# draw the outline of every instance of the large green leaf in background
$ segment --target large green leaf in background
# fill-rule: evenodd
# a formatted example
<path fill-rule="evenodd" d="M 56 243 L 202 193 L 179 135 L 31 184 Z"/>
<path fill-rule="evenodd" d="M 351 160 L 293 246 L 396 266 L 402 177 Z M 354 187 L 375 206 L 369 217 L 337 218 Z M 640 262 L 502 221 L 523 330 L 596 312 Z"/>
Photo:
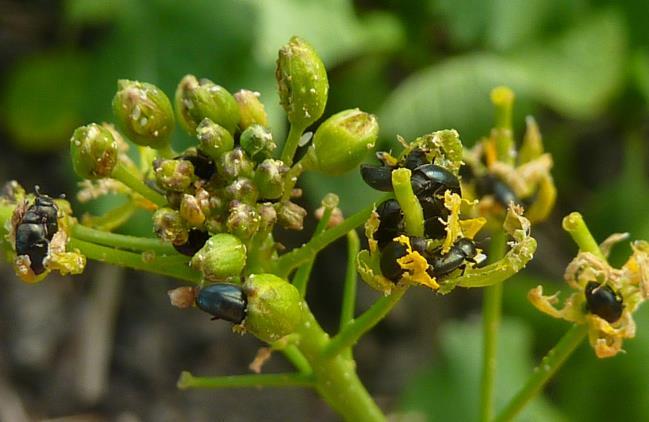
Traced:
<path fill-rule="evenodd" d="M 512 87 L 520 97 L 539 101 L 571 117 L 590 118 L 602 109 L 622 80 L 625 38 L 622 22 L 616 13 L 605 13 L 583 19 L 580 24 L 549 40 L 519 47 L 516 51 L 506 55 L 498 55 L 494 53 L 472 54 L 449 59 L 422 71 L 405 80 L 386 101 L 379 115 L 384 139 L 393 139 L 396 134 L 412 137 L 438 129 L 451 127 L 460 130 L 461 137 L 470 143 L 477 137 L 487 132 L 490 125 L 488 118 L 491 114 L 488 98 L 489 91 L 497 84 L 506 84 Z"/>
<path fill-rule="evenodd" d="M 401 406 L 403 410 L 422 413 L 427 421 L 473 421 L 479 419 L 479 390 L 482 342 L 481 324 L 477 320 L 472 322 L 449 322 L 441 328 L 440 338 L 442 354 L 431 367 L 422 371 L 404 391 Z M 498 369 L 495 386 L 496 390 L 495 403 L 499 409 L 518 391 L 532 371 L 531 346 L 531 332 L 527 326 L 516 320 L 504 319 L 499 334 L 499 344 Z M 529 405 L 517 420 L 538 422 L 545 421 L 558 422 L 564 420 L 563 416 L 542 398 L 538 398 Z"/>

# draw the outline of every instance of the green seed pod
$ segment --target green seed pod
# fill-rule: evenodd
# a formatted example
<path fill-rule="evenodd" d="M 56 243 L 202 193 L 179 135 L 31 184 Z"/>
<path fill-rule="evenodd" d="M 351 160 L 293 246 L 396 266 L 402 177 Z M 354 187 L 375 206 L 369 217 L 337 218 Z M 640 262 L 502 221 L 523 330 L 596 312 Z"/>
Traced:
<path fill-rule="evenodd" d="M 73 167 L 76 174 L 82 178 L 87 179 L 96 179 L 110 177 L 111 174 L 118 161 L 118 145 L 111 133 L 108 129 L 97 124 L 93 123 L 88 125 L 77 128 L 74 132 L 70 141 L 70 149 Z"/>
<path fill-rule="evenodd" d="M 113 99 L 112 105 L 114 114 L 129 139 L 141 146 L 147 146 L 157 149 L 169 148 L 169 139 L 174 127 L 174 115 L 170 101 L 163 91 L 152 84 L 127 80 L 118 80 L 118 90 Z"/>
<path fill-rule="evenodd" d="M 259 162 L 271 157 L 277 146 L 273 141 L 272 134 L 270 130 L 260 125 L 254 124 L 245 129 L 240 137 L 240 144 L 243 149 L 254 161 Z"/>
<path fill-rule="evenodd" d="M 295 332 L 305 319 L 306 315 L 306 306 L 296 288 L 285 280 L 271 274 L 253 274 L 248 277 L 243 286 L 247 299 L 247 314 L 244 325 L 247 330 L 260 339 L 271 344 L 279 339 Z"/>
<path fill-rule="evenodd" d="M 187 190 L 195 178 L 194 173 L 194 168 L 192 163 L 188 161 L 171 159 L 172 160 L 156 160 L 154 163 L 154 171 L 157 184 L 163 189 L 179 192 L 183 192 Z"/>
<path fill-rule="evenodd" d="M 192 227 L 198 227 L 202 225 L 205 220 L 205 216 L 196 197 L 192 195 L 183 194 L 182 199 L 180 205 L 180 216 Z"/>
<path fill-rule="evenodd" d="M 213 159 L 217 159 L 227 152 L 232 150 L 234 146 L 234 139 L 231 133 L 221 126 L 213 122 L 208 118 L 204 118 L 196 129 L 196 135 L 200 143 L 199 148 L 207 155 Z"/>
<path fill-rule="evenodd" d="M 246 203 L 252 204 L 256 203 L 259 193 L 257 188 L 251 180 L 247 178 L 238 178 L 225 188 L 225 192 L 231 200 L 235 200 Z"/>
<path fill-rule="evenodd" d="M 222 281 L 239 277 L 246 263 L 247 258 L 245 245 L 236 237 L 230 234 L 224 233 L 219 233 L 212 236 L 205 244 L 192 258 L 190 262 L 191 267 L 198 270 L 202 273 L 205 280 L 212 281 Z"/>
<path fill-rule="evenodd" d="M 277 218 L 280 225 L 287 229 L 299 231 L 303 229 L 303 222 L 307 212 L 305 209 L 294 203 L 289 201 L 282 201 L 274 205 L 277 213 Z"/>
<path fill-rule="evenodd" d="M 301 128 L 305 128 L 319 119 L 323 114 L 327 100 L 329 86 L 325 67 L 315 50 L 308 44 L 297 37 L 292 37 L 289 42 L 280 49 L 275 72 L 281 104 L 286 112 L 290 123 Z"/>
<path fill-rule="evenodd" d="M 159 238 L 176 245 L 182 245 L 188 241 L 188 229 L 184 221 L 181 217 L 179 212 L 169 208 L 159 208 L 153 215 L 153 225 L 154 231 Z"/>
<path fill-rule="evenodd" d="M 316 168 L 324 173 L 332 175 L 340 175 L 358 166 L 366 155 L 374 146 L 378 136 L 379 127 L 375 116 L 356 109 L 350 109 L 338 113 L 330 117 L 318 127 L 315 133 L 311 152 L 314 158 Z"/>
<path fill-rule="evenodd" d="M 239 127 L 242 131 L 254 124 L 258 124 L 265 127 L 268 127 L 268 117 L 263 104 L 259 99 L 260 93 L 242 89 L 234 94 L 234 97 L 238 104 L 240 113 Z"/>
<path fill-rule="evenodd" d="M 260 217 L 255 207 L 244 203 L 233 201 L 230 208 L 226 223 L 226 226 L 229 232 L 242 239 L 249 239 L 259 230 L 260 224 Z"/>
<path fill-rule="evenodd" d="M 192 75 L 187 75 L 181 81 L 176 91 L 175 102 L 178 120 L 188 133 L 194 134 L 198 125 L 204 118 L 208 118 L 234 135 L 239 121 L 239 107 L 234 97 L 224 88 L 207 79 L 198 80 Z"/>
<path fill-rule="evenodd" d="M 217 172 L 220 178 L 228 181 L 232 181 L 239 177 L 243 177 L 252 178 L 254 174 L 254 164 L 240 148 L 236 148 L 224 154 L 220 157 L 217 163 Z"/>
<path fill-rule="evenodd" d="M 284 185 L 284 175 L 288 170 L 288 169 L 281 160 L 267 159 L 260 163 L 255 171 L 254 181 L 259 191 L 260 197 L 263 199 L 276 199 L 282 196 Z"/>

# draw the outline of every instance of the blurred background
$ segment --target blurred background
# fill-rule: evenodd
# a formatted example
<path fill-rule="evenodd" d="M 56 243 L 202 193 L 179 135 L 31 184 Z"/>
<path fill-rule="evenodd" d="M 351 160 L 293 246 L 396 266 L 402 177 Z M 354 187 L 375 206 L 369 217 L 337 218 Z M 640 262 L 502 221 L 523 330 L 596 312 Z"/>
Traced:
<path fill-rule="evenodd" d="M 443 128 L 456 128 L 469 146 L 489 131 L 493 118 L 488 93 L 495 85 L 508 84 L 517 94 L 514 118 L 517 137 L 521 139 L 526 114 L 535 115 L 555 164 L 553 172 L 560 196 L 551 219 L 533 230 L 540 246 L 533 263 L 520 275 L 506 282 L 496 401 L 501 405 L 517 391 L 535 363 L 567 329 L 567 324 L 540 314 L 526 301 L 527 290 L 540 283 L 552 291 L 562 288 L 563 270 L 577 249 L 560 228 L 561 216 L 579 209 L 600 241 L 613 232 L 631 232 L 631 239 L 649 239 L 649 9 L 646 0 L 610 2 L 594 0 L 404 0 L 122 0 L 0 1 L 0 182 L 16 178 L 30 190 L 36 183 L 50 195 L 65 193 L 73 200 L 77 182 L 69 164 L 67 145 L 73 128 L 88 122 L 111 120 L 110 103 L 119 77 L 153 82 L 172 96 L 179 79 L 187 73 L 209 78 L 233 92 L 241 88 L 259 91 L 270 115 L 275 138 L 282 139 L 287 127 L 275 92 L 274 63 L 278 48 L 295 33 L 315 46 L 329 70 L 330 93 L 326 116 L 352 106 L 377 114 L 381 127 L 381 149 L 398 148 L 396 134 L 409 138 Z M 174 281 L 94 264 L 80 278 L 51 278 L 36 286 L 22 284 L 4 261 L 0 265 L 0 420 L 15 421 L 34 419 L 148 421 L 336 420 L 336 416 L 310 391 L 296 389 L 177 391 L 175 381 L 183 368 L 204 376 L 246 373 L 260 343 L 251 337 L 232 334 L 228 323 L 214 322 L 198 311 L 180 311 L 169 306 L 166 290 L 177 285 Z M 395 311 L 358 345 L 356 354 L 361 377 L 384 410 L 417 414 L 421 420 L 477 420 L 480 359 L 480 291 L 457 291 L 441 298 L 424 289 L 413 289 Z M 521 420 L 649 420 L 649 306 L 637 312 L 638 337 L 625 343 L 626 354 L 600 361 L 583 345 Z M 328 330 L 337 326 L 345 253 L 344 242 L 320 255 L 307 296 L 314 311 Z M 342 211 L 351 213 L 375 197 L 355 173 L 336 178 L 307 177 L 302 184 L 308 209 L 313 210 L 327 191 L 340 194 Z M 124 228 L 125 232 L 150 235 L 146 215 L 139 215 Z M 361 285 L 357 311 L 365 309 L 377 296 Z M 269 372 L 289 369 L 281 356 L 274 356 L 264 369 Z M 620 265 L 631 251 L 627 244 L 614 249 L 613 262 Z M 303 241 L 314 226 L 312 216 L 303 234 L 286 238 L 286 243 Z M 179 132 L 174 142 L 178 149 L 192 142 Z M 110 205 L 96 204 L 95 213 Z"/>

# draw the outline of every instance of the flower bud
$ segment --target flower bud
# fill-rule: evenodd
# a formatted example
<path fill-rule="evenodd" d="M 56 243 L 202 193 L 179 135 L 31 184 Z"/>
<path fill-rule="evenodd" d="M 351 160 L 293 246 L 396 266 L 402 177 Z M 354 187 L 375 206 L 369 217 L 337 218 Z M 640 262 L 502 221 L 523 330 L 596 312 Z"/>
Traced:
<path fill-rule="evenodd" d="M 196 135 L 200 143 L 199 149 L 213 159 L 217 159 L 226 152 L 231 151 L 234 145 L 234 140 L 231 133 L 221 126 L 213 122 L 208 118 L 204 118 L 196 129 Z"/>
<path fill-rule="evenodd" d="M 259 194 L 257 188 L 253 182 L 249 179 L 245 178 L 238 178 L 225 188 L 225 192 L 231 200 L 235 200 L 246 203 L 250 204 L 254 204 L 257 200 Z"/>
<path fill-rule="evenodd" d="M 184 160 L 178 160 L 173 159 L 169 160 L 156 160 L 154 163 L 154 171 L 157 183 L 162 189 L 180 192 L 186 191 L 191 184 L 194 178 L 194 168 L 191 162 Z"/>
<path fill-rule="evenodd" d="M 188 133 L 194 134 L 198 125 L 204 118 L 208 118 L 225 129 L 232 134 L 235 133 L 239 120 L 239 107 L 233 96 L 224 88 L 207 79 L 198 80 L 192 75 L 187 75 L 181 81 L 176 91 L 175 99 L 176 109 L 180 123 Z"/>
<path fill-rule="evenodd" d="M 242 239 L 249 239 L 259 230 L 260 224 L 260 217 L 256 210 L 253 206 L 235 201 L 232 203 L 226 223 L 228 231 Z"/>
<path fill-rule="evenodd" d="M 239 276 L 245 266 L 247 257 L 245 245 L 236 237 L 230 234 L 224 233 L 218 233 L 211 237 L 205 244 L 194 256 L 191 260 L 190 265 L 195 269 L 201 271 L 205 280 L 212 281 L 222 281 Z"/>
<path fill-rule="evenodd" d="M 113 99 L 112 105 L 114 114 L 123 129 L 129 138 L 138 145 L 147 146 L 157 149 L 168 147 L 170 136 L 174 128 L 174 115 L 170 101 L 163 91 L 152 84 L 126 80 L 118 80 L 118 90 Z"/>
<path fill-rule="evenodd" d="M 324 111 L 327 100 L 329 86 L 325 67 L 320 58 L 313 48 L 298 37 L 292 37 L 289 42 L 280 49 L 275 72 L 281 104 L 286 112 L 290 123 L 300 127 L 305 128 L 320 118 Z"/>
<path fill-rule="evenodd" d="M 118 159 L 118 146 L 110 131 L 106 128 L 94 123 L 77 128 L 74 132 L 70 142 L 70 149 L 73 167 L 76 174 L 82 178 L 87 179 L 96 179 L 109 177 L 117 163 Z"/>
<path fill-rule="evenodd" d="M 303 322 L 306 316 L 305 305 L 298 290 L 285 280 L 271 274 L 253 274 L 248 277 L 243 286 L 243 290 L 247 298 L 247 314 L 244 324 L 246 329 L 260 339 L 271 344 L 281 338 L 294 332 Z"/>
<path fill-rule="evenodd" d="M 236 148 L 222 155 L 218 161 L 217 168 L 217 172 L 220 178 L 224 179 L 227 181 L 231 181 L 239 177 L 245 177 L 252 178 L 254 171 L 254 164 L 240 148 Z"/>
<path fill-rule="evenodd" d="M 282 195 L 284 187 L 284 182 L 283 178 L 288 169 L 281 160 L 267 159 L 260 163 L 255 171 L 254 181 L 259 191 L 260 197 L 263 199 L 277 199 Z"/>
<path fill-rule="evenodd" d="M 169 208 L 159 208 L 153 215 L 153 225 L 154 231 L 159 238 L 176 245 L 182 245 L 188 241 L 188 230 L 183 219 L 181 217 L 179 212 Z"/>
<path fill-rule="evenodd" d="M 195 298 L 197 294 L 197 288 L 192 286 L 185 286 L 172 289 L 167 291 L 170 301 L 172 305 L 181 309 L 185 309 L 189 308 L 194 305 Z"/>
<path fill-rule="evenodd" d="M 312 151 L 317 169 L 331 175 L 340 175 L 358 166 L 366 155 L 374 146 L 378 135 L 379 127 L 375 116 L 356 109 L 350 109 L 338 113 L 330 117 L 318 127 L 314 136 Z"/>
<path fill-rule="evenodd" d="M 258 124 L 265 127 L 268 127 L 268 117 L 263 104 L 259 99 L 260 93 L 242 89 L 234 94 L 234 97 L 238 104 L 240 115 L 239 127 L 242 131 L 254 124 Z"/>
<path fill-rule="evenodd" d="M 200 206 L 196 197 L 184 193 L 180 205 L 180 216 L 192 227 L 197 227 L 201 225 L 205 220 L 205 216 Z"/>
<path fill-rule="evenodd" d="M 268 202 L 267 203 L 257 204 L 257 211 L 260 217 L 260 226 L 259 231 L 270 232 L 274 226 L 277 220 L 277 213 L 272 203 Z"/>
<path fill-rule="evenodd" d="M 273 152 L 277 146 L 273 141 L 272 134 L 269 129 L 256 124 L 250 126 L 241 134 L 240 141 L 241 146 L 246 153 L 255 161 L 259 162 L 271 157 Z"/>
<path fill-rule="evenodd" d="M 307 212 L 305 209 L 294 203 L 289 201 L 282 201 L 275 204 L 278 222 L 284 228 L 298 231 L 303 229 L 303 222 Z"/>

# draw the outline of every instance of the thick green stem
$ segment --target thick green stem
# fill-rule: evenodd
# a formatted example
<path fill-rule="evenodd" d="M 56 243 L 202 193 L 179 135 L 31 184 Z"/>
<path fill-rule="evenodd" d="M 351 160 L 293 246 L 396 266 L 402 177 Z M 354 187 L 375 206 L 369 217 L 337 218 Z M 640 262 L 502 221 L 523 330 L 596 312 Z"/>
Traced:
<path fill-rule="evenodd" d="M 163 255 L 180 256 L 176 250 L 170 245 L 156 238 L 149 238 L 118 234 L 95 229 L 79 224 L 75 224 L 71 226 L 70 235 L 75 238 L 84 241 L 120 249 L 125 249 L 138 252 L 151 251 Z"/>
<path fill-rule="evenodd" d="M 310 278 L 310 276 L 315 260 L 315 256 L 304 264 L 297 270 L 292 282 L 292 283 L 299 291 L 302 297 L 305 297 L 308 283 Z M 331 208 L 324 208 L 324 212 L 322 217 L 318 223 L 314 232 L 314 236 L 318 236 L 325 231 L 330 220 L 333 209 Z"/>
<path fill-rule="evenodd" d="M 404 215 L 404 220 L 406 232 L 412 236 L 422 237 L 424 234 L 424 224 L 423 211 L 419 202 L 413 191 L 410 179 L 411 175 L 411 171 L 405 168 L 401 168 L 392 171 L 392 182 L 394 193 Z"/>
<path fill-rule="evenodd" d="M 366 311 L 358 318 L 347 323 L 325 348 L 323 352 L 323 357 L 332 357 L 351 347 L 368 331 L 384 318 L 402 297 L 408 288 L 395 288 L 390 295 L 382 297 L 378 300 Z"/>
<path fill-rule="evenodd" d="M 298 125 L 291 124 L 287 138 L 285 142 L 282 150 L 281 159 L 287 166 L 291 166 L 293 162 L 293 158 L 298 147 L 300 139 L 305 128 L 297 126 Z"/>
<path fill-rule="evenodd" d="M 362 225 L 370 216 L 374 208 L 374 203 L 345 219 L 342 223 L 314 237 L 301 247 L 293 250 L 279 257 L 275 263 L 275 268 L 274 273 L 284 278 L 294 269 L 307 262 L 315 256 L 320 251 L 339 238 L 345 235 L 351 230 Z M 379 203 L 393 196 L 389 194 L 376 202 Z"/>
<path fill-rule="evenodd" d="M 536 397 L 545 385 L 573 352 L 582 342 L 586 337 L 588 330 L 588 324 L 582 324 L 580 325 L 574 325 L 546 355 L 542 360 L 540 365 L 534 369 L 533 373 L 524 386 L 511 400 L 498 415 L 495 420 L 499 422 L 511 421 L 530 401 Z"/>
<path fill-rule="evenodd" d="M 562 228 L 569 233 L 582 252 L 589 252 L 601 259 L 606 260 L 597 243 L 587 227 L 581 214 L 577 212 L 572 212 L 563 219 Z"/>
<path fill-rule="evenodd" d="M 233 388 L 256 387 L 314 387 L 314 381 L 313 377 L 307 374 L 296 373 L 282 374 L 251 374 L 228 376 L 206 377 L 197 377 L 186 371 L 183 370 L 177 383 L 178 389 L 203 388 Z"/>
<path fill-rule="evenodd" d="M 293 365 L 300 373 L 305 374 L 312 374 L 312 369 L 308 361 L 300 351 L 295 345 L 290 345 L 285 348 L 281 351 L 284 355 Z"/>
<path fill-rule="evenodd" d="M 498 331 L 500 326 L 503 283 L 501 282 L 496 284 L 489 286 L 484 289 L 483 307 L 483 355 L 481 381 L 481 385 L 480 420 L 484 422 L 490 421 L 492 417 L 493 409 L 494 385 L 496 372 Z M 489 253 L 489 259 L 494 262 L 500 259 L 505 255 L 506 247 L 506 237 L 504 231 L 498 231 L 493 234 L 492 241 Z"/>
<path fill-rule="evenodd" d="M 147 252 L 141 253 L 136 253 L 99 245 L 74 238 L 71 238 L 68 246 L 73 249 L 76 248 L 89 259 L 129 268 L 135 269 L 168 276 L 191 282 L 197 284 L 201 283 L 201 274 L 191 269 L 188 264 L 188 258 L 180 255 L 174 256 L 158 256 L 154 253 L 147 257 Z"/>
<path fill-rule="evenodd" d="M 123 164 L 118 162 L 112 172 L 111 177 L 121 182 L 137 193 L 139 194 L 159 207 L 165 206 L 167 203 L 166 199 L 160 194 L 152 189 L 143 182 L 140 177 L 134 174 L 127 168 Z"/>

